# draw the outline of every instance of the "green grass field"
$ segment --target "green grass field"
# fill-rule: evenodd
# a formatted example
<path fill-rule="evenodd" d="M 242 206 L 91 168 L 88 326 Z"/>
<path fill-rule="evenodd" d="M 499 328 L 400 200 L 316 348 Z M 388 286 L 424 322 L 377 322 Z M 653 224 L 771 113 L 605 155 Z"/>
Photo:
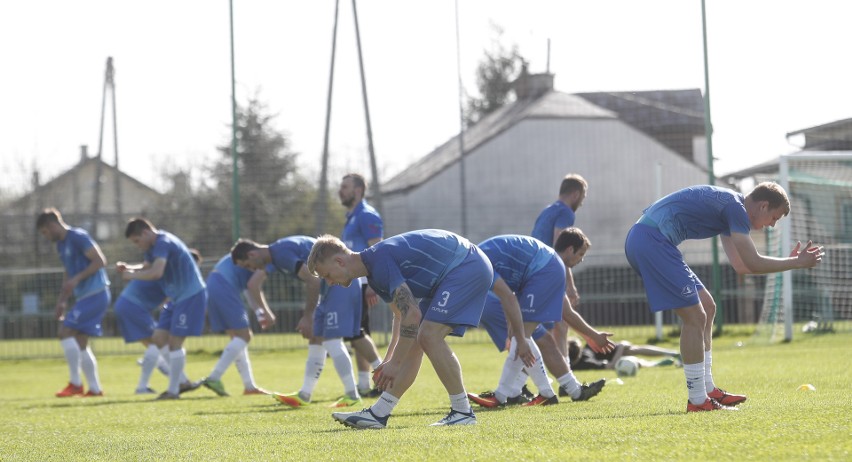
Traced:
<path fill-rule="evenodd" d="M 721 387 L 750 396 L 739 412 L 685 414 L 686 394 L 682 370 L 670 367 L 641 370 L 637 376 L 616 384 L 614 372 L 577 372 L 580 380 L 612 379 L 600 395 L 587 402 L 562 401 L 558 406 L 477 411 L 479 425 L 459 428 L 429 428 L 449 409 L 448 398 L 426 359 L 416 385 L 404 396 L 385 430 L 350 430 L 332 420 L 328 406 L 342 389 L 329 360 L 309 408 L 287 409 L 266 396 L 241 396 L 242 385 L 233 367 L 223 379 L 232 397 L 220 398 L 203 388 L 186 395 L 179 401 L 153 402 L 151 397 L 132 394 L 140 371 L 133 356 L 106 356 L 98 359 L 106 397 L 57 399 L 52 395 L 68 381 L 64 362 L 57 360 L 0 361 L 0 429 L 0 460 L 425 460 L 812 460 L 850 460 L 852 456 L 852 366 L 849 354 L 852 335 L 837 335 L 799 336 L 793 344 L 752 345 L 748 337 L 725 336 L 716 340 L 714 351 L 714 376 Z M 252 361 L 258 385 L 279 391 L 296 391 L 301 383 L 306 351 L 253 354 Z M 454 347 L 462 363 L 468 392 L 495 388 L 503 358 L 490 344 L 461 344 Z M 187 369 L 193 380 L 207 374 L 217 359 L 216 354 L 190 354 Z M 167 380 L 156 372 L 151 386 L 162 391 Z M 815 385 L 815 392 L 796 390 L 804 382 Z"/>

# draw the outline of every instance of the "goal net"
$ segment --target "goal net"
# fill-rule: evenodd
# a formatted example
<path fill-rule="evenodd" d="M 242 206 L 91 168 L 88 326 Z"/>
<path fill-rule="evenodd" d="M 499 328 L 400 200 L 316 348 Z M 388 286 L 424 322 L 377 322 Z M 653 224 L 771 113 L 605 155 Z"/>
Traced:
<path fill-rule="evenodd" d="M 788 271 L 767 276 L 764 291 L 764 298 L 756 337 L 771 341 L 791 341 L 794 333 L 817 333 L 852 330 L 852 152 L 798 153 L 781 157 L 777 180 L 788 193 L 791 203 L 791 214 L 780 221 L 776 227 L 766 232 L 765 251 L 771 256 L 786 257 L 799 240 L 803 246 L 810 240 L 825 247 L 825 255 L 821 263 L 813 269 Z M 757 180 L 776 180 L 768 177 Z"/>

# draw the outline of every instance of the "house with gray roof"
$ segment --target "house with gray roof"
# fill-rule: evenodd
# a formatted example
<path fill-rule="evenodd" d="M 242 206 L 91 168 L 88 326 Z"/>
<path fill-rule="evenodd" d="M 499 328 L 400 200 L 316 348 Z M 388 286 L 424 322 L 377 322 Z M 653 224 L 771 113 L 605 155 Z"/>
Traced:
<path fill-rule="evenodd" d="M 560 182 L 567 173 L 579 173 L 590 183 L 587 198 L 577 213 L 576 225 L 589 234 L 593 247 L 583 266 L 627 265 L 623 252 L 625 234 L 644 209 L 660 196 L 689 185 L 707 183 L 708 175 L 706 168 L 703 105 L 700 90 L 568 94 L 554 89 L 552 74 L 521 75 L 515 84 L 517 100 L 488 115 L 465 131 L 461 143 L 456 135 L 382 185 L 386 236 L 421 228 L 443 228 L 466 235 L 474 243 L 495 235 L 508 233 L 529 234 L 536 218 L 542 209 L 557 199 Z M 695 251 L 708 258 L 709 242 L 690 242 L 683 248 L 685 252 Z"/>

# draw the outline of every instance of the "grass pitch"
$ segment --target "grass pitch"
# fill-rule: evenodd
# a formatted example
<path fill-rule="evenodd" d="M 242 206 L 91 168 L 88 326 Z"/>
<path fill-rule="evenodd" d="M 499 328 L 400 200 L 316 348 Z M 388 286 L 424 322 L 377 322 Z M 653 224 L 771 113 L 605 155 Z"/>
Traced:
<path fill-rule="evenodd" d="M 815 336 L 800 335 L 793 344 L 753 345 L 747 337 L 721 337 L 714 345 L 714 377 L 719 386 L 750 396 L 739 412 L 685 413 L 686 395 L 682 370 L 669 367 L 646 369 L 618 384 L 612 371 L 579 371 L 580 380 L 610 379 L 601 394 L 587 402 L 564 401 L 549 407 L 477 410 L 479 425 L 457 428 L 429 428 L 449 410 L 448 398 L 426 359 L 418 380 L 400 402 L 385 431 L 347 429 L 331 419 L 329 406 L 342 390 L 329 360 L 309 408 L 288 409 L 267 396 L 242 396 L 242 383 L 233 367 L 222 378 L 232 397 L 222 398 L 203 388 L 184 396 L 180 401 L 153 402 L 151 396 L 133 395 L 139 371 L 134 356 L 103 356 L 98 361 L 106 398 L 53 398 L 53 394 L 68 381 L 65 362 L 57 360 L 0 361 L 0 429 L 0 460 L 310 460 L 539 460 L 850 460 L 852 456 L 852 382 L 851 335 L 843 334 Z M 251 355 L 258 385 L 281 392 L 297 391 L 301 383 L 306 350 Z M 490 344 L 458 344 L 453 347 L 461 360 L 467 391 L 478 392 L 496 387 L 503 359 Z M 197 380 L 212 370 L 217 354 L 190 354 L 186 372 Z M 165 389 L 167 379 L 155 372 L 151 385 L 158 390 Z M 817 391 L 798 391 L 799 385 L 812 383 Z"/>

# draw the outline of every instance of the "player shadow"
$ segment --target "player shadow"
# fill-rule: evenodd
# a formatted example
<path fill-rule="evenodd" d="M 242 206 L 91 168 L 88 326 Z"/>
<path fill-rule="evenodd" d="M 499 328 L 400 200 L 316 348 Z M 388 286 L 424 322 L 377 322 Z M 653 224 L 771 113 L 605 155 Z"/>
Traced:
<path fill-rule="evenodd" d="M 104 398 L 65 398 L 60 402 L 51 402 L 28 405 L 21 406 L 21 409 L 27 410 L 32 409 L 57 409 L 79 407 L 90 407 L 97 406 L 152 403 L 179 401 L 191 401 L 213 399 L 205 397 L 196 397 L 194 398 L 182 398 L 178 400 L 158 400 L 153 398 L 147 399 L 126 399 Z"/>

